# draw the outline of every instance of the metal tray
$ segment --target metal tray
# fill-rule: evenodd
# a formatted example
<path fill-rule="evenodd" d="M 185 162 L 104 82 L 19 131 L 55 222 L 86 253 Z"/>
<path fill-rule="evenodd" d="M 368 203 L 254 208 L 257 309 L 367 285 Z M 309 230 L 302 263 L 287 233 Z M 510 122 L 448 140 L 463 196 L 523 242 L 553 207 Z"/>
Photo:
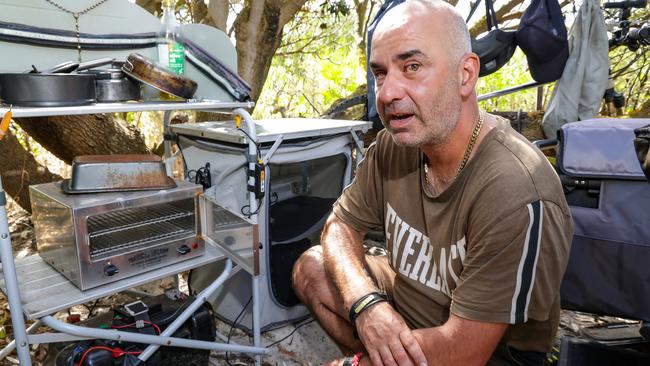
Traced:
<path fill-rule="evenodd" d="M 157 155 L 124 154 L 126 155 L 91 155 L 75 157 L 72 164 L 72 178 L 62 181 L 61 186 L 62 191 L 67 194 L 99 193 L 104 192 L 131 191 L 162 189 L 168 189 L 176 187 L 174 180 L 166 175 L 164 163 Z"/>

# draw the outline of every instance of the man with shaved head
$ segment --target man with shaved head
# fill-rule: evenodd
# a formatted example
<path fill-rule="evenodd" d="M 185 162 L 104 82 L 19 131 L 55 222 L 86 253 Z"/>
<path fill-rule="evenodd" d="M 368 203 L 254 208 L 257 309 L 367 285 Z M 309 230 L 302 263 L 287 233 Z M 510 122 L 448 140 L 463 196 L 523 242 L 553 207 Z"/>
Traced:
<path fill-rule="evenodd" d="M 480 66 L 478 57 L 471 52 L 469 35 L 462 17 L 447 3 L 440 1 L 408 0 L 387 12 L 375 30 L 368 62 L 375 78 L 377 109 L 385 128 L 368 149 L 353 181 L 335 204 L 321 237 L 321 244 L 305 252 L 294 265 L 293 280 L 294 290 L 333 339 L 350 358 L 332 361 L 332 365 L 541 365 L 552 344 L 559 320 L 559 285 L 566 266 L 572 234 L 571 219 L 559 180 L 546 158 L 504 120 L 479 110 L 475 90 Z M 367 230 L 382 227 L 386 236 L 387 256 L 366 255 L 362 241 Z"/>

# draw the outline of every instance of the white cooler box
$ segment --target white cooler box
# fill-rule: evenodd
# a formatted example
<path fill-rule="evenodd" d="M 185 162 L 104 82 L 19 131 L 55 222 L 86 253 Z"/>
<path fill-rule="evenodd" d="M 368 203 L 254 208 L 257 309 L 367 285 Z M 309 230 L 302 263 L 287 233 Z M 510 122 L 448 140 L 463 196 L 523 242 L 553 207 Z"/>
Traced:
<path fill-rule="evenodd" d="M 271 151 L 271 155 L 265 170 L 265 195 L 261 202 L 258 219 L 260 249 L 260 329 L 266 330 L 307 317 L 308 311 L 298 300 L 291 286 L 291 271 L 297 257 L 311 246 L 318 243 L 320 232 L 334 202 L 351 179 L 353 165 L 352 150 L 362 143 L 357 136 L 372 127 L 370 122 L 315 119 L 256 120 L 258 144 L 263 158 Z M 225 121 L 171 126 L 172 132 L 176 134 L 184 159 L 186 171 L 192 173 L 210 164 L 211 187 L 204 191 L 219 205 L 244 217 L 248 214 L 247 167 L 248 141 L 244 134 L 236 129 L 233 122 Z M 218 316 L 232 325 L 251 297 L 251 273 L 242 270 L 233 275 L 210 300 Z M 219 262 L 191 271 L 190 284 L 192 290 L 200 291 L 220 275 L 224 262 Z M 250 333 L 252 301 L 236 324 Z"/>

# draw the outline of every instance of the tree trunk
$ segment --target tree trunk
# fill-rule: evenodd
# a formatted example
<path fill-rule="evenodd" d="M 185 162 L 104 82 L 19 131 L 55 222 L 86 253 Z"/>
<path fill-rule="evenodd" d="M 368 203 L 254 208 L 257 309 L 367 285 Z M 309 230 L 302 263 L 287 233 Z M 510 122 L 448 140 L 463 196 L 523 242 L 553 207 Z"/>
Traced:
<path fill-rule="evenodd" d="M 246 2 L 246 6 L 239 14 L 234 24 L 235 33 L 237 41 L 238 71 L 240 76 L 248 82 L 252 88 L 251 95 L 252 100 L 256 100 L 259 96 L 269 71 L 272 58 L 281 42 L 283 26 L 291 20 L 307 0 L 252 0 Z"/>
<path fill-rule="evenodd" d="M 367 44 L 366 42 L 367 32 L 367 27 L 371 21 L 370 17 L 374 3 L 370 3 L 370 0 L 354 0 L 355 10 L 357 18 L 357 26 L 356 33 L 360 40 L 357 46 L 361 56 L 361 64 L 365 66 L 365 56 Z M 370 6 L 370 12 L 368 10 Z"/>
<path fill-rule="evenodd" d="M 15 120 L 27 134 L 53 154 L 66 163 L 70 164 L 75 156 L 82 155 L 103 155 L 128 153 L 145 154 L 150 152 L 146 146 L 142 135 L 134 128 L 113 118 L 111 114 L 98 114 L 94 115 L 81 115 L 46 117 L 19 118 Z"/>
<path fill-rule="evenodd" d="M 4 190 L 8 193 L 9 196 L 25 210 L 31 211 L 31 207 L 28 186 L 30 185 L 49 182 L 61 179 L 61 177 L 50 172 L 47 168 L 42 166 L 37 162 L 29 151 L 25 150 L 14 134 L 8 133 L 0 143 L 0 173 Z"/>

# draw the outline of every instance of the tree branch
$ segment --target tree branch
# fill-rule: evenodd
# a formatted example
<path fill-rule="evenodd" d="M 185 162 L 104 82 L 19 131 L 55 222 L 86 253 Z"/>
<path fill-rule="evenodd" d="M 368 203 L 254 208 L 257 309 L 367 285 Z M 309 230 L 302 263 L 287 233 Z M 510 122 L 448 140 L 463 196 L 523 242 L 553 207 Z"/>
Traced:
<path fill-rule="evenodd" d="M 279 22 L 280 26 L 282 27 L 295 17 L 296 14 L 302 7 L 305 4 L 306 0 L 287 0 L 282 2 L 282 5 L 280 13 Z"/>
<path fill-rule="evenodd" d="M 210 24 L 223 31 L 226 32 L 227 28 L 227 21 L 229 13 L 229 0 L 210 0 L 207 10 L 208 16 L 210 22 L 205 24 Z"/>
<path fill-rule="evenodd" d="M 161 9 L 161 0 L 136 0 L 136 4 L 141 7 L 148 11 L 149 13 L 153 14 Z"/>
<path fill-rule="evenodd" d="M 25 132 L 36 141 L 60 159 L 70 164 L 75 156 L 83 155 L 131 153 L 149 153 L 142 136 L 136 129 L 114 119 L 111 114 L 96 114 L 92 115 L 57 116 L 53 117 L 36 117 L 16 118 L 15 120 Z"/>

